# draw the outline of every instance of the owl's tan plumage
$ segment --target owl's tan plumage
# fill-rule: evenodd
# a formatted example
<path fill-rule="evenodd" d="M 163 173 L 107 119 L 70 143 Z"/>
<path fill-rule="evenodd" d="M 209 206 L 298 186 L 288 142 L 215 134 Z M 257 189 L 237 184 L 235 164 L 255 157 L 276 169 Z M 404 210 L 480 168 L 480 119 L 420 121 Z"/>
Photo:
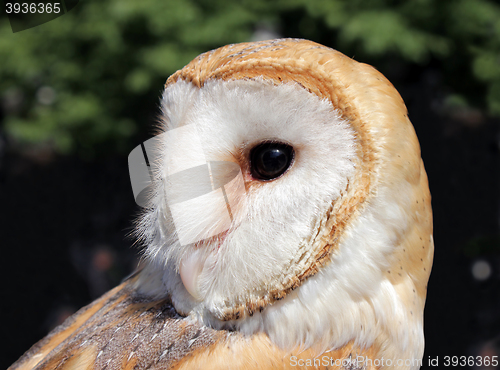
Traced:
<path fill-rule="evenodd" d="M 279 260 L 280 238 L 276 238 L 278 271 L 268 272 L 273 281 L 252 281 L 238 292 L 221 293 L 216 278 L 205 271 L 203 277 L 213 277 L 214 282 L 200 301 L 187 294 L 178 275 L 180 257 L 168 257 L 168 263 L 161 261 L 163 250 L 148 253 L 151 265 L 74 316 L 27 352 L 11 369 L 138 369 L 171 368 L 238 369 L 295 368 L 297 364 L 327 368 L 322 362 L 306 362 L 326 356 L 334 361 L 363 356 L 372 359 L 413 359 L 414 363 L 386 368 L 416 369 L 415 361 L 423 355 L 423 311 L 433 252 L 431 205 L 426 173 L 420 156 L 419 144 L 402 99 L 391 84 L 374 68 L 354 61 L 338 52 L 310 41 L 285 39 L 227 46 L 201 55 L 169 78 L 166 84 L 166 125 L 180 125 L 190 119 L 189 108 L 200 112 L 226 90 L 236 96 L 236 102 L 283 89 L 289 89 L 278 102 L 296 98 L 297 104 L 310 98 L 306 106 L 328 104 L 331 108 L 335 136 L 345 135 L 350 154 L 321 157 L 322 161 L 339 161 L 345 167 L 331 168 L 335 185 L 327 207 L 317 206 L 316 215 L 307 223 L 312 225 L 311 236 L 292 251 L 291 261 Z M 213 149 L 214 153 L 241 166 L 249 202 L 265 190 L 289 181 L 308 159 L 310 142 L 296 143 L 297 161 L 282 178 L 269 183 L 255 180 L 249 173 L 248 148 L 251 138 L 235 145 L 231 152 Z M 218 260 L 213 265 L 236 280 L 245 272 L 226 271 L 246 258 L 251 269 L 253 255 L 231 256 L 231 249 L 237 250 L 238 226 L 230 231 L 218 248 L 226 267 Z M 210 95 L 199 103 L 188 106 L 177 124 L 175 106 L 176 89 L 194 94 L 200 91 Z M 255 135 L 254 141 L 266 139 L 258 119 L 248 135 Z M 159 217 L 150 212 L 149 228 L 153 228 Z M 279 140 L 282 132 L 273 132 L 271 139 Z M 324 307 L 327 312 L 315 311 L 315 307 Z M 358 368 L 378 368 L 359 364 Z"/>

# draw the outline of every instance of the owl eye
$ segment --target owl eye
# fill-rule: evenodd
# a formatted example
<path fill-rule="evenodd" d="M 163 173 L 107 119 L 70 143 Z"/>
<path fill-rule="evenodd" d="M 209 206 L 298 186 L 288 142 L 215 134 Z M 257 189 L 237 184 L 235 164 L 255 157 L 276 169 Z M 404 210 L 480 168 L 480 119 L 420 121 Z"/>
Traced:
<path fill-rule="evenodd" d="M 293 161 L 294 155 L 293 147 L 287 144 L 272 142 L 266 142 L 258 145 L 251 150 L 250 157 L 252 176 L 260 180 L 271 180 L 277 178 L 287 171 Z"/>

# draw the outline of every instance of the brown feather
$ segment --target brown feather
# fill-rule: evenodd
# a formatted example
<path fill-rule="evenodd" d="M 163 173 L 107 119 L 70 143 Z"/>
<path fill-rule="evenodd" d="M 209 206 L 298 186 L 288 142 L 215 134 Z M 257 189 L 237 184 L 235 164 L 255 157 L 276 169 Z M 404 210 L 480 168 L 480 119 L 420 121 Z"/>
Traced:
<path fill-rule="evenodd" d="M 350 357 L 363 356 L 374 359 L 375 349 L 362 350 L 354 348 L 352 342 L 339 350 L 327 352 L 319 356 L 311 350 L 288 353 L 274 346 L 265 334 L 246 337 L 237 332 L 207 328 L 189 319 L 178 316 L 168 300 L 150 302 L 135 295 L 132 280 L 122 284 L 88 306 L 83 308 L 24 354 L 9 370 L 50 370 L 55 369 L 66 370 L 173 369 L 293 369 L 293 361 L 313 361 L 316 357 L 316 364 L 326 361 L 334 363 Z M 322 366 L 313 368 L 326 369 L 342 369 L 342 367 Z M 359 369 L 369 369 L 373 368 L 360 366 Z M 291 356 L 296 356 L 296 360 L 292 360 Z"/>

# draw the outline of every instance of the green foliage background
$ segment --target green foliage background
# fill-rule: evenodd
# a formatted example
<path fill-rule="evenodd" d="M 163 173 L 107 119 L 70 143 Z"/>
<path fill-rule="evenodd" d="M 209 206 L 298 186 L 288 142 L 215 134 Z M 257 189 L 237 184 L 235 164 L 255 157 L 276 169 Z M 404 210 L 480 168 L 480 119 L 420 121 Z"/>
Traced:
<path fill-rule="evenodd" d="M 500 4 L 486 0 L 279 0 L 275 1 L 259 0 L 228 1 L 224 0 L 110 0 L 106 1 L 86 0 L 62 17 L 37 27 L 13 34 L 6 18 L 0 21 L 0 94 L 2 105 L 4 132 L 12 143 L 46 145 L 60 153 L 75 153 L 83 157 L 92 157 L 101 152 L 126 152 L 136 145 L 137 135 L 146 136 L 157 111 L 158 96 L 167 77 L 202 52 L 227 44 L 251 40 L 257 29 L 275 29 L 281 36 L 307 38 L 337 49 L 358 60 L 371 63 L 387 74 L 396 61 L 410 68 L 422 68 L 431 65 L 441 70 L 449 101 L 456 105 L 471 105 L 493 115 L 500 115 Z M 48 100 L 40 96 L 49 94 Z"/>

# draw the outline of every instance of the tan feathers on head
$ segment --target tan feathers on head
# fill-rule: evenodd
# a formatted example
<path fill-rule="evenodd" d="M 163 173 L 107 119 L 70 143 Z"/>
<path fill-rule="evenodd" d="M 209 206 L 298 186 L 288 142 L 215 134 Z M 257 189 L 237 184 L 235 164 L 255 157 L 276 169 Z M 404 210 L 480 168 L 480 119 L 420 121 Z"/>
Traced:
<path fill-rule="evenodd" d="M 269 368 L 288 368 L 292 364 L 273 361 L 295 353 L 313 357 L 326 353 L 344 359 L 351 353 L 404 361 L 388 368 L 417 369 L 424 352 L 423 311 L 433 252 L 431 204 L 426 175 L 420 155 L 419 145 L 402 99 L 392 85 L 374 68 L 357 62 L 334 50 L 306 40 L 283 39 L 230 45 L 202 54 L 167 80 L 162 100 L 161 132 L 169 133 L 157 142 L 157 159 L 152 165 L 155 178 L 154 192 L 138 224 L 138 232 L 145 245 L 146 267 L 127 286 L 128 295 L 151 301 L 171 300 L 177 312 L 187 317 L 181 321 L 210 331 L 212 340 L 207 342 L 207 352 L 200 352 L 182 366 L 188 367 L 204 362 L 209 369 L 210 354 L 223 357 L 213 361 L 232 363 L 237 356 L 241 368 L 258 368 L 245 362 L 253 355 L 269 356 Z M 218 163 L 231 163 L 242 178 L 223 188 L 230 215 L 223 222 L 214 198 L 188 200 L 198 215 L 216 220 L 205 232 L 215 236 L 194 242 L 183 242 L 183 233 L 195 233 L 191 213 L 170 204 L 179 194 L 172 190 L 171 175 L 175 166 L 189 167 L 200 148 L 211 169 L 211 185 L 220 180 L 214 166 Z M 262 169 L 256 169 L 260 155 L 267 160 L 274 155 L 289 160 L 280 175 L 261 178 Z M 199 179 L 186 177 L 187 188 L 195 192 L 200 185 Z M 176 137 L 173 132 L 188 132 L 188 127 L 196 127 L 195 133 Z M 230 339 L 220 339 L 227 329 L 233 330 Z M 264 342 L 269 351 L 261 352 Z"/>

